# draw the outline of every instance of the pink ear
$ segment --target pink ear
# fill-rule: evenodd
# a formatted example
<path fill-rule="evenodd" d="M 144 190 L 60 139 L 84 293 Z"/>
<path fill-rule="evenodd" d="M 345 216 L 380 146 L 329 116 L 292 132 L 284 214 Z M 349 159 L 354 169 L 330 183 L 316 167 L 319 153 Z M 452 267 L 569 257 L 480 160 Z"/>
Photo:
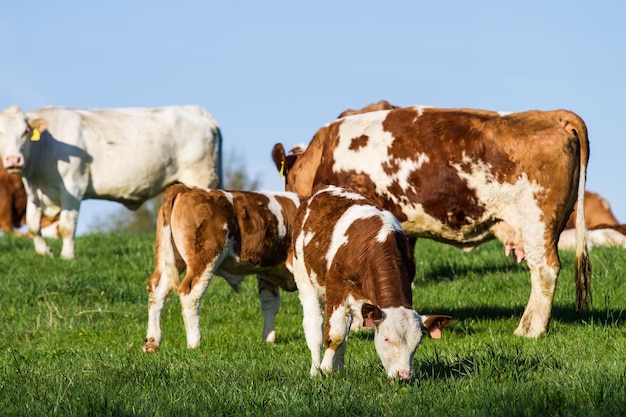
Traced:
<path fill-rule="evenodd" d="M 369 317 L 365 319 L 364 323 L 364 327 L 369 328 L 375 329 L 375 324 L 373 320 Z"/>
<path fill-rule="evenodd" d="M 440 339 L 442 336 L 441 329 L 440 329 L 437 327 L 436 327 L 432 329 L 429 329 L 429 336 L 434 339 Z"/>

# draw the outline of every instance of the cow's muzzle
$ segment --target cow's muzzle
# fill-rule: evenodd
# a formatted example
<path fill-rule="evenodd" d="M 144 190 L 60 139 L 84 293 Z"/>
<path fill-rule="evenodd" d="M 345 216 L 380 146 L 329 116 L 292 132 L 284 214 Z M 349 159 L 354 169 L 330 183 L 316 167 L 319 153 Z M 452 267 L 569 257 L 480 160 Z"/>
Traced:
<path fill-rule="evenodd" d="M 24 161 L 22 155 L 9 155 L 4 159 L 3 164 L 7 172 L 12 174 L 16 173 L 20 173 L 23 166 Z"/>

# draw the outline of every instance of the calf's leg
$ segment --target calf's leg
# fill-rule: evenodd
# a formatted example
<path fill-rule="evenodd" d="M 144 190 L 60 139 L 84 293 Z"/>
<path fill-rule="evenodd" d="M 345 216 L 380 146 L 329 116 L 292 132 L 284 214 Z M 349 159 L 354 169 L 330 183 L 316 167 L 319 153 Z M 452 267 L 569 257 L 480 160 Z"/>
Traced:
<path fill-rule="evenodd" d="M 324 333 L 325 350 L 323 359 L 320 367 L 323 372 L 329 372 L 334 369 L 339 370 L 343 369 L 348 334 L 350 329 L 350 322 L 349 309 L 344 306 L 335 307 L 327 305 L 326 309 L 327 321 Z"/>
<path fill-rule="evenodd" d="M 147 353 L 153 353 L 159 348 L 162 338 L 162 334 L 160 322 L 161 314 L 168 295 L 172 287 L 171 283 L 177 281 L 179 274 L 177 270 L 173 266 L 161 272 L 157 269 L 149 279 L 147 288 L 148 292 L 148 325 L 147 334 L 143 348 L 143 351 Z"/>

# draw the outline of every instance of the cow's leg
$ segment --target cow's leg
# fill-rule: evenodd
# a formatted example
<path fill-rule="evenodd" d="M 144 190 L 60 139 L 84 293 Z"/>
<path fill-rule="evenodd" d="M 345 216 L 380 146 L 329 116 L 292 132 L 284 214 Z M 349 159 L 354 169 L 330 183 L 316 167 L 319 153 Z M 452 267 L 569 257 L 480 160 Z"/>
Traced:
<path fill-rule="evenodd" d="M 556 249 L 556 244 L 540 262 L 533 262 L 533 259 L 528 259 L 528 263 L 531 275 L 531 292 L 528 303 L 518 327 L 513 334 L 528 337 L 537 337 L 547 332 L 550 319 L 552 306 L 558 275 L 560 268 L 560 263 Z"/>
<path fill-rule="evenodd" d="M 160 321 L 162 311 L 168 295 L 172 288 L 171 284 L 177 281 L 179 273 L 173 265 L 166 265 L 166 269 L 162 272 L 157 269 L 149 279 L 147 287 L 148 293 L 148 325 L 147 334 L 143 348 L 143 352 L 152 353 L 156 351 L 160 345 L 162 339 L 162 335 Z"/>
<path fill-rule="evenodd" d="M 52 250 L 48 246 L 41 234 L 41 227 L 42 209 L 40 204 L 34 202 L 29 198 L 27 202 L 26 221 L 29 231 L 32 236 L 36 252 L 41 255 L 53 256 Z"/>
<path fill-rule="evenodd" d="M 192 265 L 188 265 L 187 274 L 179 287 L 179 293 L 183 318 L 186 331 L 187 343 L 188 348 L 195 348 L 199 346 L 201 342 L 200 324 L 199 321 L 201 299 L 209 285 L 221 260 L 221 259 L 209 262 L 207 268 L 199 269 L 197 264 Z"/>
<path fill-rule="evenodd" d="M 59 235 L 62 239 L 63 243 L 62 244 L 61 258 L 66 259 L 73 259 L 75 255 L 74 248 L 74 243 L 75 233 L 78 216 L 78 208 L 74 209 L 63 209 L 60 214 L 59 227 Z"/>
<path fill-rule="evenodd" d="M 324 355 L 320 368 L 323 372 L 328 372 L 334 369 L 340 370 L 343 368 L 344 358 L 346 348 L 347 336 L 350 328 L 349 315 L 346 306 L 341 306 L 337 307 L 328 305 L 326 309 L 326 314 L 328 319 L 325 328 L 324 340 L 326 345 Z"/>
<path fill-rule="evenodd" d="M 298 293 L 303 309 L 303 328 L 307 345 L 311 353 L 312 362 L 309 375 L 314 376 L 318 375 L 320 367 L 321 348 L 323 341 L 323 328 L 324 320 L 318 296 L 310 282 L 304 283 L 298 282 Z"/>
<path fill-rule="evenodd" d="M 263 277 L 257 274 L 259 299 L 264 320 L 262 334 L 263 340 L 269 343 L 274 343 L 276 338 L 275 325 L 275 318 L 279 310 L 281 301 L 280 298 L 279 287 L 263 278 Z"/>

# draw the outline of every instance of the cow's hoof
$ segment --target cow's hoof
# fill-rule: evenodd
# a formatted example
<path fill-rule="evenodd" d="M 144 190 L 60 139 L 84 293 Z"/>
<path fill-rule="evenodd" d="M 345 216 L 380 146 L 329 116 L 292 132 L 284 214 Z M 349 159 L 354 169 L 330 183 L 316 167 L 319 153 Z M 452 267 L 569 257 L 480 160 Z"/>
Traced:
<path fill-rule="evenodd" d="M 150 338 L 152 339 L 146 340 L 146 341 L 142 349 L 144 353 L 154 353 L 158 350 L 159 346 L 154 339 Z"/>

